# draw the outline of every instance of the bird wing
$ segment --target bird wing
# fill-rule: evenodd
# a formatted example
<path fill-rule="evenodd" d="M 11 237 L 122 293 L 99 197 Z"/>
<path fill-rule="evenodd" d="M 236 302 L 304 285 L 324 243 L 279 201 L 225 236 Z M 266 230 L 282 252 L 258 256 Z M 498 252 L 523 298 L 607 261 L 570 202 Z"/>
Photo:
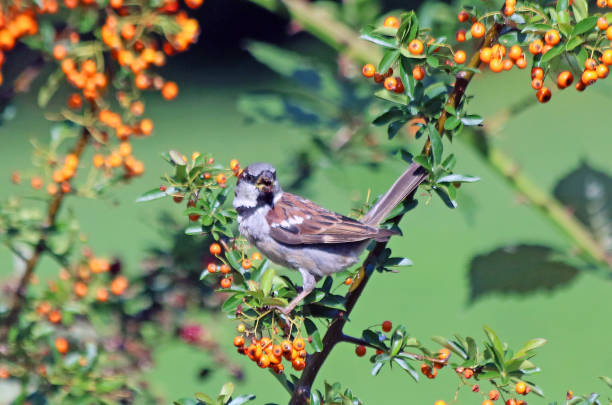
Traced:
<path fill-rule="evenodd" d="M 266 219 L 270 227 L 270 233 L 272 238 L 279 242 L 292 245 L 326 243 L 324 244 L 354 242 L 372 239 L 385 240 L 397 232 L 366 225 L 354 219 L 335 213 L 299 196 L 284 192 L 279 200 L 274 204 L 274 208 L 268 212 Z"/>

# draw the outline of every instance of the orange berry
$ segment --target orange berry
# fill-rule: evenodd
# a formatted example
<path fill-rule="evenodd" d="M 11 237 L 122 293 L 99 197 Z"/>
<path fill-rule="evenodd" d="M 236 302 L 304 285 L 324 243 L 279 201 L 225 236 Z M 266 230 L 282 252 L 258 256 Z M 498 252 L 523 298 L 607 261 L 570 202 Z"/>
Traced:
<path fill-rule="evenodd" d="M 543 86 L 543 80 L 538 78 L 533 78 L 531 84 L 532 88 L 536 90 L 540 90 Z"/>
<path fill-rule="evenodd" d="M 456 52 L 455 53 L 453 59 L 457 64 L 463 64 L 466 60 L 466 55 L 465 51 L 461 50 L 460 50 Z"/>
<path fill-rule="evenodd" d="M 382 323 L 382 330 L 385 332 L 390 332 L 392 328 L 392 322 L 387 320 Z"/>
<path fill-rule="evenodd" d="M 517 405 L 517 401 L 513 398 L 508 399 L 505 403 L 507 405 Z"/>
<path fill-rule="evenodd" d="M 393 77 L 387 77 L 384 81 L 384 86 L 387 90 L 392 91 L 394 91 L 397 85 L 397 80 Z"/>
<path fill-rule="evenodd" d="M 485 25 L 479 22 L 475 22 L 472 26 L 470 30 L 473 37 L 476 38 L 481 38 L 485 35 L 486 31 Z"/>
<path fill-rule="evenodd" d="M 250 260 L 246 258 L 242 260 L 241 265 L 245 270 L 249 270 L 252 266 L 252 264 Z"/>
<path fill-rule="evenodd" d="M 414 79 L 418 81 L 423 80 L 425 76 L 425 70 L 422 66 L 418 65 L 414 67 L 412 73 Z"/>
<path fill-rule="evenodd" d="M 86 295 L 87 295 L 88 288 L 86 284 L 82 282 L 76 282 L 74 286 L 74 290 L 75 294 L 79 297 L 83 297 Z"/>
<path fill-rule="evenodd" d="M 563 71 L 558 75 L 557 80 L 557 84 L 559 89 L 563 89 L 571 85 L 573 81 L 573 76 L 571 72 L 567 71 Z"/>
<path fill-rule="evenodd" d="M 214 263 L 210 263 L 207 265 L 207 269 L 209 273 L 215 273 L 217 270 L 217 265 Z"/>
<path fill-rule="evenodd" d="M 488 394 L 488 396 L 491 401 L 495 401 L 499 399 L 500 394 L 498 390 L 492 389 Z"/>
<path fill-rule="evenodd" d="M 51 323 L 57 323 L 61 322 L 62 318 L 62 315 L 60 311 L 58 310 L 51 310 L 48 315 L 48 318 Z"/>
<path fill-rule="evenodd" d="M 0 379 L 8 379 L 10 377 L 10 373 L 6 368 L 0 367 Z"/>
<path fill-rule="evenodd" d="M 198 8 L 202 5 L 204 0 L 185 0 L 185 3 L 189 8 L 194 9 Z"/>
<path fill-rule="evenodd" d="M 209 247 L 209 251 L 211 255 L 219 255 L 221 252 L 221 245 L 218 243 L 212 243 Z"/>
<path fill-rule="evenodd" d="M 57 350 L 60 354 L 65 354 L 67 353 L 69 349 L 69 345 L 68 341 L 65 338 L 61 337 L 57 337 L 55 341 L 55 346 Z"/>
<path fill-rule="evenodd" d="M 597 66 L 597 62 L 596 60 L 592 58 L 588 58 L 587 60 L 586 58 L 584 65 L 586 69 L 591 70 L 595 70 Z"/>
<path fill-rule="evenodd" d="M 531 54 L 536 55 L 542 52 L 542 49 L 544 45 L 541 39 L 536 39 L 529 44 L 529 51 Z"/>
<path fill-rule="evenodd" d="M 491 60 L 493 55 L 492 49 L 489 47 L 483 47 L 480 51 L 480 58 L 481 62 L 486 63 L 490 63 Z"/>
<path fill-rule="evenodd" d="M 511 70 L 514 65 L 514 64 L 511 59 L 505 59 L 503 60 L 502 61 L 502 65 L 503 69 L 507 71 Z"/>
<path fill-rule="evenodd" d="M 48 185 L 46 189 L 47 189 L 47 193 L 50 195 L 55 195 L 58 193 L 59 189 L 57 185 L 58 184 L 52 183 Z"/>
<path fill-rule="evenodd" d="M 568 390 L 566 394 L 566 400 L 569 401 L 573 399 L 574 398 L 574 394 L 573 391 L 569 390 Z"/>
<path fill-rule="evenodd" d="M 482 403 L 481 405 L 493 405 L 493 402 L 491 400 L 487 399 L 485 399 Z"/>
<path fill-rule="evenodd" d="M 516 61 L 515 63 L 518 68 L 521 69 L 525 69 L 527 66 L 527 62 L 523 55 L 522 57 L 517 60 Z"/>
<path fill-rule="evenodd" d="M 236 336 L 233 341 L 234 346 L 239 347 L 240 347 L 244 346 L 245 342 L 245 340 L 243 336 Z"/>
<path fill-rule="evenodd" d="M 122 295 L 128 287 L 129 283 L 126 277 L 121 275 L 119 275 L 112 280 L 110 288 L 112 293 L 115 295 Z"/>
<path fill-rule="evenodd" d="M 611 26 L 606 29 L 606 36 L 608 40 L 612 41 L 612 26 Z"/>
<path fill-rule="evenodd" d="M 293 349 L 291 342 L 288 340 L 283 340 L 280 346 L 284 354 L 285 353 L 291 353 Z"/>
<path fill-rule="evenodd" d="M 447 360 L 450 356 L 451 353 L 449 349 L 445 348 L 441 348 L 443 349 L 440 349 L 438 355 L 438 359 L 443 360 Z"/>
<path fill-rule="evenodd" d="M 141 120 L 139 124 L 139 126 L 140 132 L 147 136 L 151 134 L 153 131 L 154 126 L 152 120 L 146 118 L 142 120 Z"/>
<path fill-rule="evenodd" d="M 178 87 L 176 83 L 172 81 L 169 81 L 165 83 L 164 84 L 161 91 L 162 97 L 167 100 L 173 100 L 178 94 Z"/>
<path fill-rule="evenodd" d="M 231 269 L 231 267 L 225 263 L 220 266 L 220 271 L 222 274 L 226 274 L 230 273 Z"/>
<path fill-rule="evenodd" d="M 544 76 L 544 71 L 542 68 L 538 67 L 534 67 L 531 71 L 531 79 L 538 78 L 543 80 Z"/>
<path fill-rule="evenodd" d="M 424 47 L 423 42 L 418 39 L 414 39 L 409 43 L 408 48 L 409 52 L 414 55 L 419 55 L 423 53 Z"/>
<path fill-rule="evenodd" d="M 223 278 L 222 280 L 221 278 L 220 284 L 221 288 L 222 288 L 226 289 L 231 287 L 232 283 L 232 282 L 231 278 Z"/>
<path fill-rule="evenodd" d="M 37 190 L 42 188 L 43 186 L 43 181 L 40 177 L 36 176 L 32 177 L 32 178 L 30 183 L 32 188 L 37 189 Z"/>
<path fill-rule="evenodd" d="M 515 390 L 517 394 L 522 395 L 525 393 L 527 385 L 524 382 L 520 381 L 518 382 L 517 382 L 515 386 Z"/>
<path fill-rule="evenodd" d="M 435 401 L 434 405 L 446 405 L 446 402 L 442 400 L 439 400 Z"/>
<path fill-rule="evenodd" d="M 467 368 L 463 370 L 463 375 L 466 379 L 470 379 L 473 376 L 474 372 L 472 369 L 468 368 Z"/>
<path fill-rule="evenodd" d="M 121 36 L 127 41 L 133 39 L 136 33 L 136 27 L 132 24 L 127 23 L 122 26 L 121 31 Z"/>
<path fill-rule="evenodd" d="M 109 294 L 107 289 L 102 287 L 101 287 L 97 289 L 96 294 L 96 299 L 101 302 L 105 302 L 108 300 Z"/>
<path fill-rule="evenodd" d="M 551 98 L 551 91 L 547 87 L 543 87 L 537 91 L 536 96 L 539 102 L 542 103 L 547 103 Z"/>
<path fill-rule="evenodd" d="M 304 349 L 305 347 L 305 343 L 303 339 L 302 338 L 298 338 L 293 341 L 293 347 L 295 350 L 300 351 Z"/>
<path fill-rule="evenodd" d="M 515 12 L 515 7 L 510 5 L 506 4 L 504 8 L 504 15 L 508 16 L 508 17 L 512 16 Z"/>
<path fill-rule="evenodd" d="M 599 8 L 603 8 L 607 7 L 607 0 L 597 0 L 596 3 Z"/>
<path fill-rule="evenodd" d="M 385 18 L 384 23 L 383 22 L 384 27 L 393 28 L 398 28 L 399 26 L 399 21 L 396 17 L 392 16 L 389 16 Z"/>
<path fill-rule="evenodd" d="M 305 360 L 299 357 L 298 357 L 292 361 L 292 365 L 295 371 L 300 371 L 304 369 L 306 365 Z"/>
<path fill-rule="evenodd" d="M 254 261 L 258 261 L 262 260 L 262 257 L 260 253 L 259 252 L 255 252 L 251 255 L 251 259 Z"/>
<path fill-rule="evenodd" d="M 344 282 L 345 285 L 349 285 L 353 283 L 353 279 L 351 277 L 347 277 Z"/>
<path fill-rule="evenodd" d="M 604 64 L 599 64 L 596 68 L 596 73 L 598 77 L 598 78 L 603 79 L 607 77 L 609 73 L 609 68 Z"/>
<path fill-rule="evenodd" d="M 606 17 L 602 16 L 603 17 L 599 17 L 597 21 L 597 27 L 600 31 L 604 31 L 608 28 L 609 24 Z"/>
<path fill-rule="evenodd" d="M 60 44 L 56 44 L 53 48 L 53 57 L 57 60 L 61 60 L 65 58 L 67 54 L 67 50 L 66 47 Z"/>
<path fill-rule="evenodd" d="M 151 82 L 149 78 L 146 74 L 142 73 L 138 73 L 135 78 L 134 81 L 135 84 L 138 89 L 143 90 L 147 89 L 150 86 Z"/>
<path fill-rule="evenodd" d="M 421 366 L 421 372 L 425 375 L 427 375 L 431 373 L 431 368 L 428 364 L 424 363 Z"/>
<path fill-rule="evenodd" d="M 514 45 L 510 47 L 509 56 L 514 62 L 523 56 L 523 52 L 520 46 L 518 45 Z"/>
<path fill-rule="evenodd" d="M 552 46 L 557 45 L 560 41 L 561 37 L 558 31 L 554 29 L 551 29 L 546 32 L 544 37 L 545 41 L 547 44 Z"/>
<path fill-rule="evenodd" d="M 595 83 L 597 81 L 598 77 L 597 73 L 593 70 L 586 70 L 582 73 L 581 77 L 581 81 L 586 85 L 591 85 Z"/>
<path fill-rule="evenodd" d="M 494 72 L 494 73 L 498 73 L 502 71 L 504 68 L 502 60 L 497 58 L 495 58 L 491 60 L 489 64 L 490 70 Z"/>
<path fill-rule="evenodd" d="M 469 13 L 464 10 L 463 10 L 459 12 L 457 16 L 459 22 L 464 22 L 468 21 L 469 17 Z"/>
<path fill-rule="evenodd" d="M 265 354 L 261 354 L 263 355 L 259 358 L 257 363 L 260 368 L 266 368 L 270 365 L 270 361 L 268 356 Z"/>
<path fill-rule="evenodd" d="M 606 49 L 602 54 L 602 55 L 601 59 L 604 64 L 608 66 L 612 65 L 612 49 Z"/>
<path fill-rule="evenodd" d="M 459 29 L 456 33 L 456 40 L 459 42 L 464 42 L 466 39 L 466 30 L 462 29 Z"/>
<path fill-rule="evenodd" d="M 217 183 L 222 185 L 226 183 L 227 179 L 226 177 L 223 173 L 219 173 L 215 178 L 215 179 Z"/>
<path fill-rule="evenodd" d="M 516 403 L 516 405 L 527 405 L 527 403 L 523 400 L 517 400 Z"/>

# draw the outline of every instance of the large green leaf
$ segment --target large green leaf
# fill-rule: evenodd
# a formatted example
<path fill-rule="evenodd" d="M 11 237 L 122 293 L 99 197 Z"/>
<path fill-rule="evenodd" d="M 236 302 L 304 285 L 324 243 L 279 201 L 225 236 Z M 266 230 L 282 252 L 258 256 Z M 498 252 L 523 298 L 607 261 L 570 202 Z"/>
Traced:
<path fill-rule="evenodd" d="M 469 273 L 470 287 L 470 301 L 474 301 L 488 295 L 495 294 L 528 294 L 536 291 L 551 290 L 567 284 L 576 278 L 579 272 L 577 268 L 562 261 L 561 253 L 547 246 L 522 244 L 522 245 L 500 247 L 489 253 L 475 256 L 471 261 Z"/>

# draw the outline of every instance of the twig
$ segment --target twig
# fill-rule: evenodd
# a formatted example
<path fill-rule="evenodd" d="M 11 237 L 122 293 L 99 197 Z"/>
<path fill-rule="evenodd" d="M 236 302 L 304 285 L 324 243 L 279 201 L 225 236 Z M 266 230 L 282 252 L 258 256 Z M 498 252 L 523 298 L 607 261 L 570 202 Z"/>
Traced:
<path fill-rule="evenodd" d="M 11 326 L 16 322 L 22 309 L 26 291 L 36 267 L 42 255 L 46 249 L 46 244 L 47 232 L 55 226 L 57 216 L 61 205 L 66 194 L 60 190 L 52 199 L 49 204 L 47 211 L 47 216 L 42 228 L 42 233 L 37 243 L 31 256 L 26 262 L 26 267 L 24 272 L 13 295 L 12 304 L 8 314 L 2 323 L 0 331 L 0 342 L 6 339 Z M 89 139 L 89 133 L 87 129 L 83 128 L 82 132 L 71 152 L 80 158 L 85 147 Z"/>

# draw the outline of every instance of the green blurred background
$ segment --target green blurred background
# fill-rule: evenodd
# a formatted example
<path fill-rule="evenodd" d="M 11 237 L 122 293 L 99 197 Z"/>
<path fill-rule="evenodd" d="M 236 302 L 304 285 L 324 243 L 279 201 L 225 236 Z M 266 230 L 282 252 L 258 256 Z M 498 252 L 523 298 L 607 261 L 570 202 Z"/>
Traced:
<path fill-rule="evenodd" d="M 544 244 L 569 252 L 573 247 L 545 217 L 519 199 L 512 189 L 471 150 L 459 141 L 450 146 L 459 157 L 458 172 L 481 176 L 482 182 L 462 187 L 458 210 L 449 210 L 437 199 L 420 198 L 421 205 L 401 222 L 405 237 L 392 240 L 393 253 L 410 257 L 416 264 L 395 274 L 376 274 L 355 311 L 348 331 L 357 334 L 365 327 L 386 319 L 407 324 L 409 332 L 426 343 L 432 335 L 462 334 L 483 337 L 481 325 L 489 325 L 513 347 L 535 336 L 549 339 L 535 361 L 544 371 L 534 379 L 549 397 L 545 399 L 529 398 L 530 404 L 562 399 L 567 388 L 582 393 L 606 390 L 596 376 L 612 374 L 611 284 L 608 278 L 585 271 L 570 284 L 549 292 L 487 296 L 471 304 L 469 300 L 468 268 L 473 257 L 515 243 Z M 291 85 L 251 58 L 240 46 L 247 37 L 268 40 L 331 61 L 334 54 L 306 33 L 288 36 L 286 21 L 246 3 L 226 0 L 208 0 L 198 13 L 203 29 L 198 46 L 187 54 L 171 59 L 163 75 L 179 83 L 180 95 L 174 102 L 165 102 L 156 94 L 146 97 L 147 115 L 155 118 L 154 137 L 134 141 L 135 156 L 144 161 L 146 173 L 101 202 L 70 199 L 66 208 L 74 210 L 97 253 L 121 257 L 130 271 L 136 271 L 147 247 L 161 241 L 155 225 L 159 211 L 175 208 L 166 200 L 136 205 L 135 197 L 159 183 L 159 177 L 167 168 L 158 155 L 171 148 L 189 154 L 195 151 L 212 153 L 221 162 L 237 157 L 242 164 L 265 160 L 278 166 L 281 184 L 285 180 L 282 172 L 292 173 L 291 154 L 310 143 L 306 132 L 281 124 L 249 124 L 237 109 L 237 98 L 246 91 Z M 521 167 L 544 190 L 551 191 L 557 181 L 584 161 L 601 170 L 612 174 L 609 90 L 593 88 L 583 94 L 572 91 L 557 92 L 549 104 L 532 106 L 507 124 L 492 140 L 520 163 Z M 371 377 L 368 360 L 354 356 L 352 345 L 339 345 L 319 375 L 318 383 L 339 381 L 350 388 L 367 404 L 433 403 L 436 399 L 452 399 L 457 381 L 453 373 L 445 369 L 436 380 L 415 383 L 402 371 L 385 369 L 378 377 Z M 149 373 L 153 389 L 169 400 L 197 392 L 215 392 L 229 377 L 225 370 L 216 370 L 206 353 L 171 340 L 155 351 L 155 366 Z M 374 194 L 383 192 L 405 165 L 401 161 L 388 159 L 377 170 L 354 164 L 317 170 L 305 196 L 340 213 L 347 213 L 362 201 L 370 188 Z M 2 145 L 1 173 L 7 179 L 12 171 L 29 167 L 30 139 L 47 139 L 50 126 L 31 95 L 20 95 L 15 99 L 16 117 L 0 126 Z M 527 71 L 517 71 L 499 76 L 478 76 L 467 93 L 477 96 L 470 104 L 470 111 L 481 113 L 486 118 L 531 93 Z M 257 394 L 256 403 L 286 402 L 286 394 L 270 374 L 258 369 L 245 358 L 231 354 L 247 373 L 236 392 Z M 220 318 L 198 318 L 230 353 L 235 324 Z M 6 250 L 0 250 L 0 263 L 5 263 L 3 273 L 11 268 L 12 258 Z M 39 271 L 40 276 L 55 274 L 56 266 L 46 261 Z M 481 401 L 465 389 L 459 396 L 459 403 Z M 14 194 L 17 186 L 5 185 L 0 191 L 0 199 Z M 198 377 L 199 370 L 211 366 L 213 370 L 205 379 Z"/>

